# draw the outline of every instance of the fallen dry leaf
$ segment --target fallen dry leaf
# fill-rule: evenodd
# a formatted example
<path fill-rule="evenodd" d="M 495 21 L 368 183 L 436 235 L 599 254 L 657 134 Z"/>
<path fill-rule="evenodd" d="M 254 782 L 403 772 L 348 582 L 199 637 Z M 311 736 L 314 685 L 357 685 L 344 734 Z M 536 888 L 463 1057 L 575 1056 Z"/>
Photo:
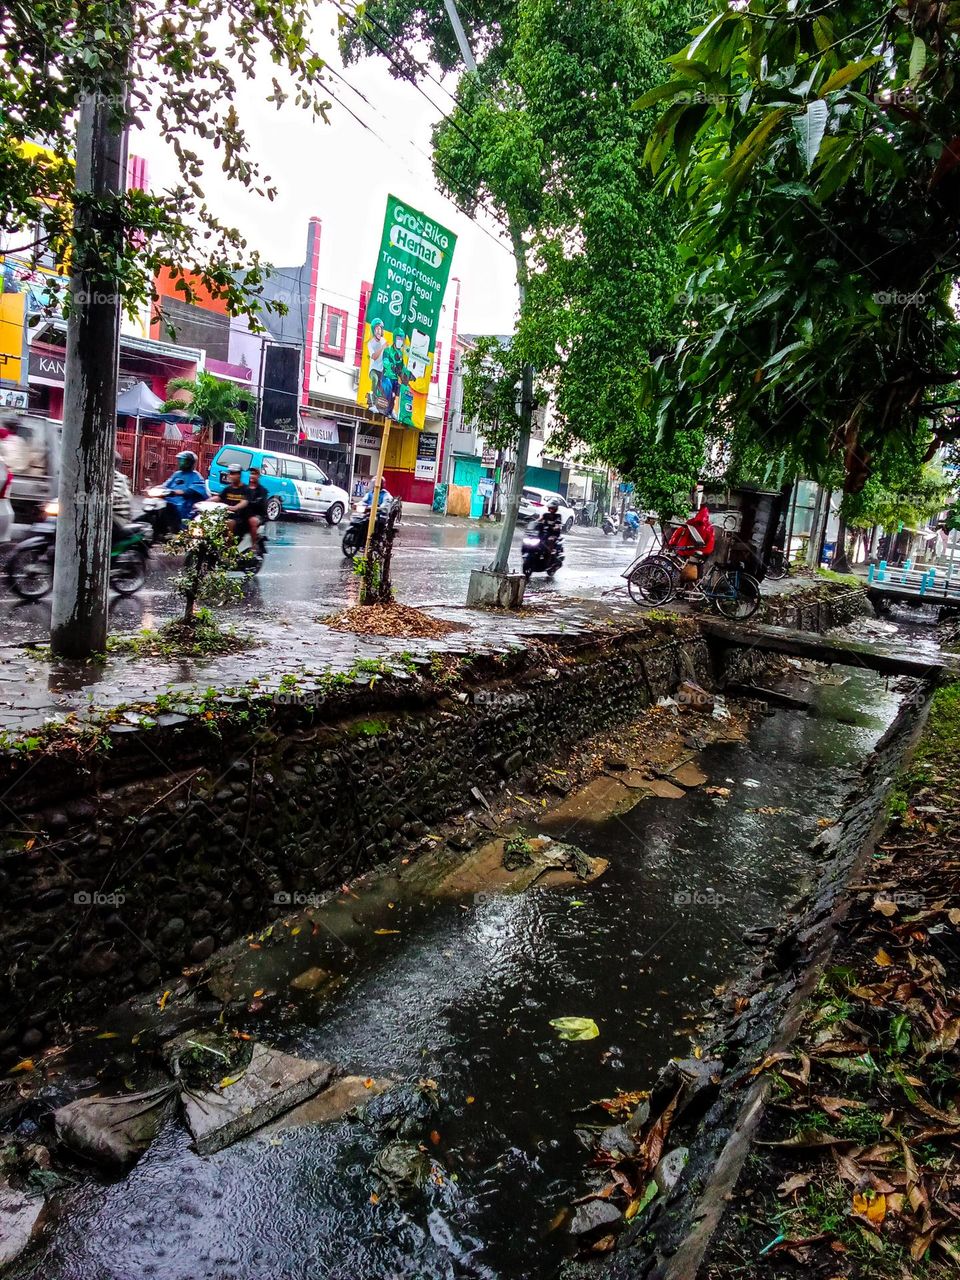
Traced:
<path fill-rule="evenodd" d="M 788 1178 L 776 1188 L 780 1197 L 785 1197 L 791 1195 L 804 1188 L 813 1180 L 815 1176 L 814 1172 L 808 1172 L 795 1174 Z"/>
<path fill-rule="evenodd" d="M 883 1194 L 854 1192 L 852 1199 L 852 1212 L 854 1216 L 863 1217 L 873 1225 L 879 1227 L 885 1218 L 887 1210 L 886 1196 Z"/>

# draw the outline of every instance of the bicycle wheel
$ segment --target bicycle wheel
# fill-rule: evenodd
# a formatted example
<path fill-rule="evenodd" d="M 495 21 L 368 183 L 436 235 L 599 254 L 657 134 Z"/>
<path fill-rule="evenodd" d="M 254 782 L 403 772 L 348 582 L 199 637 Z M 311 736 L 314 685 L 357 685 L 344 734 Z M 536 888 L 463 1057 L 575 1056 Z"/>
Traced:
<path fill-rule="evenodd" d="M 627 580 L 628 590 L 631 598 L 638 604 L 645 601 L 644 584 L 647 576 L 653 568 L 660 566 L 672 573 L 672 564 L 663 557 L 656 555 L 651 555 L 639 561 L 632 570 Z"/>
<path fill-rule="evenodd" d="M 660 563 L 650 567 L 639 582 L 639 590 L 644 602 L 655 605 L 663 605 L 671 600 L 675 592 L 675 585 L 672 573 L 664 564 Z"/>
<path fill-rule="evenodd" d="M 766 568 L 766 576 L 773 580 L 779 580 L 788 576 L 789 570 L 789 563 L 783 551 L 775 549 L 771 555 L 770 560 Z"/>
<path fill-rule="evenodd" d="M 737 572 L 732 573 L 720 573 L 715 580 L 710 591 L 710 597 L 718 612 L 725 617 L 736 620 L 745 620 L 753 615 L 759 606 L 761 597 L 759 583 L 748 574 Z"/>

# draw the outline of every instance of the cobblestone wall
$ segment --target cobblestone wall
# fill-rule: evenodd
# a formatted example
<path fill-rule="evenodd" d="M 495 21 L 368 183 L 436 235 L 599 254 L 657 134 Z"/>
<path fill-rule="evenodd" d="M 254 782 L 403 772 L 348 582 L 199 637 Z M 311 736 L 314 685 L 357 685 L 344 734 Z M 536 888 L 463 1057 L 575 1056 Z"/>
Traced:
<path fill-rule="evenodd" d="M 39 770 L 23 772 L 6 796 L 7 831 L 0 835 L 0 884 L 5 908 L 0 925 L 0 966 L 5 987 L 0 1051 L 7 1059 L 36 1051 L 86 1012 L 144 991 L 282 912 L 301 895 L 318 894 L 410 848 L 437 824 L 478 805 L 477 792 L 492 799 L 507 782 L 516 787 L 529 767 L 562 760 L 572 742 L 634 715 L 689 676 L 710 683 L 709 657 L 702 639 L 687 627 L 683 637 L 651 633 L 642 623 L 611 634 L 530 649 L 445 683 L 430 679 L 386 680 L 322 700 L 292 692 L 276 696 L 268 708 L 245 707 L 216 733 L 192 725 L 119 737 L 104 762 L 57 762 L 38 789 Z"/>

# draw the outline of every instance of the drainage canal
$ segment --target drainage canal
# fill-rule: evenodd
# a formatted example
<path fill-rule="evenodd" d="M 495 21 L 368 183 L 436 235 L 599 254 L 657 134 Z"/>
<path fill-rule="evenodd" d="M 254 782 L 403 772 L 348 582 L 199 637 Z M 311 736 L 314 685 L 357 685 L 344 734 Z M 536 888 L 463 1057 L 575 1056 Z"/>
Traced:
<path fill-rule="evenodd" d="M 806 848 L 821 823 L 834 818 L 855 771 L 897 711 L 899 696 L 877 675 L 847 669 L 812 687 L 813 714 L 785 710 L 758 721 L 746 742 L 710 746 L 699 760 L 709 782 L 677 799 L 650 799 L 625 814 L 546 829 L 610 863 L 606 873 L 589 884 L 514 895 L 480 894 L 458 900 L 412 897 L 396 880 L 375 880 L 355 897 L 342 895 L 317 927 L 289 935 L 283 946 L 248 952 L 233 974 L 248 995 L 289 986 L 290 977 L 318 966 L 332 974 L 324 1000 L 308 990 L 250 1020 L 256 1036 L 293 1053 L 330 1060 L 365 1077 L 437 1082 L 438 1110 L 406 1125 L 436 1164 L 424 1187 L 404 1197 L 386 1194 L 369 1167 L 403 1119 L 389 1092 L 369 1104 L 369 1124 L 350 1119 L 253 1135 L 209 1157 L 196 1156 L 181 1125 L 171 1120 L 129 1175 L 108 1185 L 85 1177 L 60 1192 L 55 1216 L 39 1246 L 20 1260 L 13 1274 L 61 1280 L 333 1278 L 549 1277 L 557 1272 L 566 1244 L 557 1216 L 583 1188 L 584 1151 L 574 1133 L 579 1110 L 618 1091 L 647 1088 L 667 1057 L 686 1054 L 711 990 L 745 959 L 744 933 L 777 919 L 810 872 Z M 594 1018 L 601 1032 L 597 1039 L 566 1043 L 549 1024 L 563 1015 Z"/>

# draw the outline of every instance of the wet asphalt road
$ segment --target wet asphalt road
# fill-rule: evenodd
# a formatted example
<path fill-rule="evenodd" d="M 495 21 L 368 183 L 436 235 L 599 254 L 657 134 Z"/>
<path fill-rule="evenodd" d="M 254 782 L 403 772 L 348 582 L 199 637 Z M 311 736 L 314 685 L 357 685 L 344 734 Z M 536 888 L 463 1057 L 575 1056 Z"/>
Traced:
<path fill-rule="evenodd" d="M 286 626 L 356 602 L 358 582 L 351 563 L 343 557 L 340 545 L 346 522 L 333 529 L 323 521 L 288 519 L 270 526 L 268 556 L 260 576 L 247 582 L 243 602 L 223 608 L 239 626 L 244 610 Z M 397 599 L 410 605 L 464 604 L 470 571 L 490 563 L 495 553 L 500 527 L 438 516 L 410 514 L 404 518 L 394 556 L 394 582 Z M 565 564 L 552 582 L 537 574 L 527 588 L 527 600 L 592 597 L 622 585 L 621 573 L 637 554 L 637 543 L 624 543 L 619 536 L 605 536 L 599 528 L 574 528 L 565 537 Z M 155 626 L 177 612 L 178 603 L 171 584 L 179 561 L 169 561 L 161 554 L 155 555 L 146 587 L 132 599 L 111 598 L 111 629 L 118 631 Z M 0 636 L 7 642 L 46 641 L 50 617 L 49 600 L 28 604 L 18 601 L 0 579 Z M 521 530 L 517 530 L 511 567 L 519 567 Z"/>

